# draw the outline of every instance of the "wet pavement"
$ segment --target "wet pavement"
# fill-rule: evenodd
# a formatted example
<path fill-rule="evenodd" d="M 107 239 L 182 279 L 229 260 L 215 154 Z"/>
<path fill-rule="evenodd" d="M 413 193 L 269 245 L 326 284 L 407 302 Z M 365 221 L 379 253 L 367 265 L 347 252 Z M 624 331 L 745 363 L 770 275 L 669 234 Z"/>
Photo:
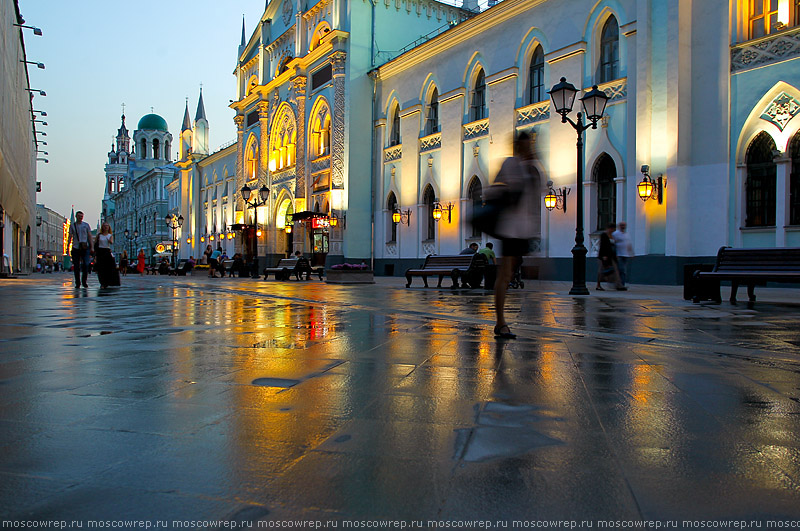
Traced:
<path fill-rule="evenodd" d="M 572 522 L 577 529 L 606 520 L 630 528 L 645 528 L 648 521 L 683 528 L 687 521 L 723 528 L 726 520 L 800 522 L 800 292 L 757 289 L 757 305 L 694 305 L 680 298 L 680 288 L 633 286 L 631 290 L 570 298 L 567 283 L 526 281 L 526 289 L 509 291 L 508 316 L 518 340 L 494 340 L 492 295 L 482 290 L 404 289 L 403 279 L 379 279 L 376 285 L 345 286 L 308 282 L 190 277 L 124 277 L 122 289 L 73 289 L 67 274 L 0 280 L 0 510 L 3 521 L 151 522 L 152 527 L 189 528 L 273 525 L 354 521 L 356 527 L 390 521 L 423 528 L 491 521 L 487 527 L 551 527 L 554 520 Z"/>

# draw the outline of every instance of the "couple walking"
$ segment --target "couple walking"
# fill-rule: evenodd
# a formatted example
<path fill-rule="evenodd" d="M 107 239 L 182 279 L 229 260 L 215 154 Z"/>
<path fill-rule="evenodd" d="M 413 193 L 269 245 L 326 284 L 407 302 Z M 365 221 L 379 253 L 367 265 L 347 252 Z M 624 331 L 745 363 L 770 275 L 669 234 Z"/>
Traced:
<path fill-rule="evenodd" d="M 626 222 L 620 221 L 618 230 L 616 224 L 612 222 L 607 225 L 605 230 L 600 236 L 600 243 L 598 251 L 598 273 L 596 291 L 605 291 L 600 282 L 609 281 L 614 283 L 617 290 L 626 291 L 628 260 L 633 254 L 632 244 L 630 238 L 626 232 Z"/>
<path fill-rule="evenodd" d="M 82 211 L 78 211 L 75 215 L 76 221 L 70 230 L 68 239 L 73 265 L 75 282 L 74 287 L 88 287 L 88 274 L 92 256 L 96 257 L 94 267 L 97 273 L 101 287 L 120 286 L 119 272 L 111 248 L 113 244 L 113 235 L 109 223 L 103 223 L 97 238 L 93 238 L 89 224 L 83 221 L 84 215 Z"/>

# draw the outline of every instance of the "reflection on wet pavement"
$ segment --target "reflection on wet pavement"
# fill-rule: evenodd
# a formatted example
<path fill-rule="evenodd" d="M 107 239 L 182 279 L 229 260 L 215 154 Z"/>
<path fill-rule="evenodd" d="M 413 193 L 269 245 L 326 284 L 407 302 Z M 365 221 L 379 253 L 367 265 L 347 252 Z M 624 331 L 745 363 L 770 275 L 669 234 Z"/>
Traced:
<path fill-rule="evenodd" d="M 530 284 L 527 290 L 509 292 L 509 316 L 518 340 L 498 343 L 492 335 L 492 295 L 479 290 L 407 289 L 387 278 L 368 286 L 198 278 L 126 278 L 121 290 L 72 290 L 67 277 L 52 277 L 0 282 L 0 511 L 7 520 L 123 520 L 389 519 L 427 520 L 696 519 L 797 520 L 800 515 L 800 333 L 797 327 L 798 305 L 761 303 L 754 309 L 732 306 L 701 306 L 644 296 L 574 298 Z"/>

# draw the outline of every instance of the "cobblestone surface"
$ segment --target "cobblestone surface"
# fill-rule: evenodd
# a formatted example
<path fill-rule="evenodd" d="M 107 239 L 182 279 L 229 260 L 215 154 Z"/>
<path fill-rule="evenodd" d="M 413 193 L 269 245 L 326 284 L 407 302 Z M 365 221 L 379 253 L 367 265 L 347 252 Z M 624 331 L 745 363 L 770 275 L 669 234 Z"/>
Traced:
<path fill-rule="evenodd" d="M 56 274 L 0 281 L 0 513 L 5 521 L 157 521 L 233 522 L 375 520 L 429 521 L 664 520 L 800 520 L 800 335 L 795 290 L 759 290 L 755 307 L 694 305 L 680 298 L 680 288 L 632 286 L 630 291 L 569 297 L 567 283 L 526 281 L 526 289 L 509 291 L 509 320 L 519 339 L 500 343 L 493 338 L 492 294 L 483 290 L 405 289 L 401 279 L 378 279 L 377 285 L 328 285 L 318 282 L 127 276 L 119 289 L 72 289 L 69 276 Z"/>

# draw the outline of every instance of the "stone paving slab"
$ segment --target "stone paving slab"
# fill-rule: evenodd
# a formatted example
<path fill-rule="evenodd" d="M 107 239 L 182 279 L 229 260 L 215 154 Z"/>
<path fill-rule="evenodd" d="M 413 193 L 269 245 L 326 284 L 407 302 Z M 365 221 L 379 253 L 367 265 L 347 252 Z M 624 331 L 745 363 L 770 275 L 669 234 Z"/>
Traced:
<path fill-rule="evenodd" d="M 552 520 L 639 522 L 701 520 L 740 519 L 762 523 L 800 521 L 800 305 L 796 289 L 758 288 L 756 305 L 696 304 L 682 300 L 682 287 L 632 286 L 628 292 L 594 292 L 588 297 L 569 297 L 569 283 L 529 281 L 524 290 L 510 290 L 507 311 L 518 340 L 497 342 L 492 335 L 493 299 L 486 290 L 404 288 L 404 279 L 378 278 L 376 285 L 328 285 L 319 281 L 291 282 L 196 277 L 124 277 L 121 289 L 73 289 L 67 274 L 52 274 L 0 282 L 0 516 L 11 523 L 52 520 L 107 521 L 140 519 L 165 528 L 196 528 L 260 522 L 264 526 L 289 522 L 400 521 L 422 528 L 480 520 L 534 524 Z"/>

